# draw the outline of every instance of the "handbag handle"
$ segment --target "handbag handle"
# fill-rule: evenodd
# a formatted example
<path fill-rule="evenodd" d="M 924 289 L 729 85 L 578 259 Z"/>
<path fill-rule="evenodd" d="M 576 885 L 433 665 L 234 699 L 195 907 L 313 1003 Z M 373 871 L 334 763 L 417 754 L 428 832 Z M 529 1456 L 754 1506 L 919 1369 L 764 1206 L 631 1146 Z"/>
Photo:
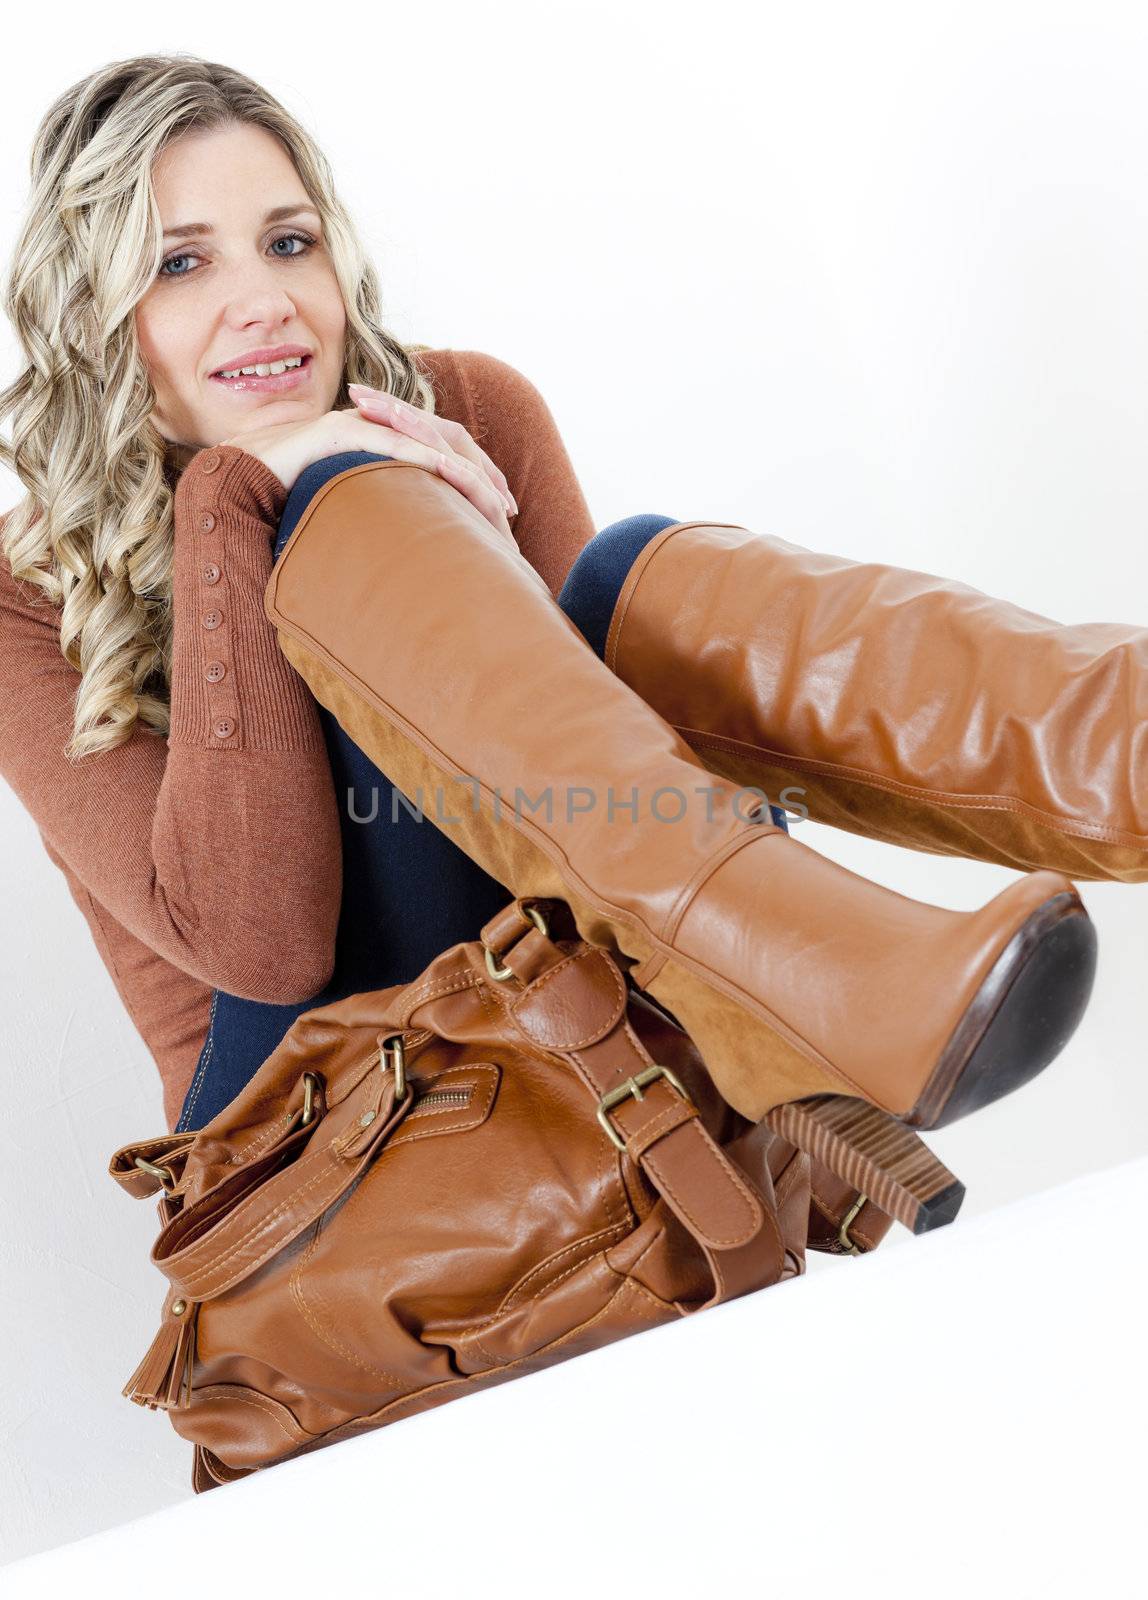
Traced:
<path fill-rule="evenodd" d="M 265 1165 L 279 1162 L 292 1140 L 280 1144 L 269 1155 L 216 1186 L 168 1223 L 154 1244 L 150 1258 L 168 1278 L 176 1294 L 198 1301 L 215 1298 L 254 1272 L 316 1220 L 355 1182 L 371 1161 L 379 1145 L 388 1138 L 413 1106 L 416 1097 L 409 1091 L 396 1103 L 394 1074 L 380 1070 L 367 1074 L 358 1092 L 344 1101 L 346 1119 L 335 1134 L 324 1138 L 322 1121 L 312 1133 L 305 1152 L 264 1182 Z"/>

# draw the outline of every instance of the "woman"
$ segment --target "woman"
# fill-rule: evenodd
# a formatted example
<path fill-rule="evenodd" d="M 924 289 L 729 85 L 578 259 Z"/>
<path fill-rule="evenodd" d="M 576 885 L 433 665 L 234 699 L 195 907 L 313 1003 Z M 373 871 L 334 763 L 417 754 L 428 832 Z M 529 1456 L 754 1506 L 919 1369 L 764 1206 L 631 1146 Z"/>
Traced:
<path fill-rule="evenodd" d="M 29 361 L 0 404 L 14 418 L 8 460 L 28 492 L 3 525 L 4 670 L 11 716 L 0 734 L 0 769 L 35 819 L 162 1074 L 168 1123 L 198 1128 L 236 1093 L 302 1009 L 406 979 L 515 895 L 566 900 L 581 935 L 609 945 L 636 982 L 690 1030 L 727 1100 L 822 1157 L 846 1182 L 880 1184 L 900 1217 L 920 1229 L 952 1215 L 957 1187 L 910 1131 L 969 1113 L 1040 1071 L 1073 1033 L 1093 982 L 1093 927 L 1069 877 L 1148 877 L 1148 802 L 1143 791 L 1148 654 L 1145 629 L 1067 628 L 937 578 L 823 558 L 743 529 L 640 515 L 596 534 L 552 418 L 530 382 L 489 355 L 405 348 L 380 327 L 377 285 L 319 150 L 284 109 L 242 73 L 184 56 L 116 62 L 70 89 L 44 118 L 33 147 L 33 195 L 8 288 L 8 309 Z M 791 839 L 763 781 L 799 787 L 811 814 L 876 836 L 1033 868 L 977 912 L 951 913 L 870 884 Z M 958 661 L 999 653 L 1007 668 L 968 698 L 941 704 Z M 1094 737 L 1074 746 L 1082 713 Z"/>

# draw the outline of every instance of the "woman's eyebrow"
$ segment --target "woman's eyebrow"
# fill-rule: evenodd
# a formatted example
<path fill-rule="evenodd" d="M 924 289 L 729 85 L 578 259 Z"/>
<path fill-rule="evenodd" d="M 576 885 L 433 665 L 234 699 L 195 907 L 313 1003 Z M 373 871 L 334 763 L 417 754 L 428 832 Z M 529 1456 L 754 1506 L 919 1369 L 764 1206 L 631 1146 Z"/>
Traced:
<path fill-rule="evenodd" d="M 319 219 L 319 214 L 313 207 L 304 204 L 296 205 L 290 204 L 273 208 L 264 217 L 264 224 L 281 220 L 304 213 L 309 213 Z M 214 231 L 212 225 L 205 223 L 189 223 L 171 226 L 163 231 L 163 239 L 196 235 L 209 234 Z"/>

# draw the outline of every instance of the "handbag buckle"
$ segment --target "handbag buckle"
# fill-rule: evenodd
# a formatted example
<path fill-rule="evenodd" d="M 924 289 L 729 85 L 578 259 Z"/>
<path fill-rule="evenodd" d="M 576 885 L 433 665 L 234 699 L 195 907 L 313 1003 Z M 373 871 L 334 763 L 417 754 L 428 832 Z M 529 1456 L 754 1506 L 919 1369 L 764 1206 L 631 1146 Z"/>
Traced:
<path fill-rule="evenodd" d="M 135 1159 L 135 1165 L 159 1180 L 166 1193 L 171 1194 L 174 1190 L 176 1183 L 176 1179 L 173 1173 L 169 1168 L 156 1165 L 138 1155 Z"/>
<path fill-rule="evenodd" d="M 299 1127 L 305 1127 L 313 1120 L 317 1085 L 319 1081 L 317 1075 L 307 1071 L 304 1075 L 304 1100 Z"/>
<path fill-rule="evenodd" d="M 843 1218 L 840 1224 L 838 1234 L 838 1242 L 843 1253 L 854 1255 L 866 1253 L 851 1237 L 849 1231 L 850 1227 L 866 1203 L 868 1198 L 865 1194 L 860 1194 Z"/>
<path fill-rule="evenodd" d="M 484 945 L 484 952 L 487 969 L 491 977 L 497 981 L 503 981 L 515 975 L 511 967 L 499 967 L 491 949 Z M 525 905 L 523 909 L 543 934 L 548 937 L 549 933 L 547 923 L 541 912 L 533 905 Z"/>
<path fill-rule="evenodd" d="M 601 1098 L 597 1111 L 597 1116 L 604 1129 L 618 1149 L 625 1152 L 626 1144 L 605 1115 L 608 1110 L 629 1096 L 639 1099 L 644 1099 L 641 1088 L 660 1076 L 667 1078 L 672 1085 L 687 1103 L 693 1104 L 683 1085 L 675 1073 L 669 1067 L 654 1063 L 629 1078 Z"/>
<path fill-rule="evenodd" d="M 380 1050 L 380 1069 L 385 1072 L 389 1064 L 393 1068 L 395 1083 L 395 1105 L 405 1099 L 409 1091 L 408 1081 L 406 1076 L 405 1045 L 402 1033 L 396 1033 L 382 1040 Z M 387 1061 L 393 1045 L 395 1059 Z"/>

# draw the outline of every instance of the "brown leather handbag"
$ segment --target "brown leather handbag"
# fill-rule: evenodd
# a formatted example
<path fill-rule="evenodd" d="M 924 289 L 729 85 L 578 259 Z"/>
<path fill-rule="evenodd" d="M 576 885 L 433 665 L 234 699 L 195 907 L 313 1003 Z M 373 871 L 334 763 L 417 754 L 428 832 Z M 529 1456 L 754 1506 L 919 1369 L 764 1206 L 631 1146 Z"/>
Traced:
<path fill-rule="evenodd" d="M 809 1159 L 762 1124 L 748 1122 L 719 1096 L 693 1043 L 676 1021 L 632 987 L 610 952 L 580 939 L 566 902 L 513 900 L 471 940 L 444 950 L 415 980 L 304 1012 L 244 1089 L 205 1128 L 125 1145 L 110 1159 L 110 1175 L 135 1197 L 158 1192 L 161 1230 L 150 1256 L 169 1281 L 160 1331 L 122 1392 L 139 1404 L 166 1409 L 177 1432 L 195 1444 L 192 1484 L 197 1492 L 801 1273 L 810 1211 Z"/>

